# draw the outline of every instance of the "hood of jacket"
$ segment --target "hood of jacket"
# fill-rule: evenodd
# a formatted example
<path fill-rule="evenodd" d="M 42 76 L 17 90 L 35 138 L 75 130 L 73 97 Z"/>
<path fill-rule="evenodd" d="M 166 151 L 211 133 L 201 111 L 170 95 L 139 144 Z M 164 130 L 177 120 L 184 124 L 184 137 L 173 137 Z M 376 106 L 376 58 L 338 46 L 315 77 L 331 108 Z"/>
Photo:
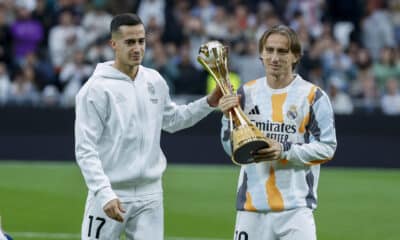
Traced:
<path fill-rule="evenodd" d="M 122 72 L 117 69 L 113 66 L 114 62 L 115 61 L 107 61 L 109 62 L 99 63 L 98 63 L 93 73 L 93 75 L 96 79 L 96 77 L 107 78 L 118 80 L 126 80 L 130 81 L 131 79 L 129 76 Z M 139 69 L 140 71 L 140 67 L 139 65 Z M 139 70 L 138 73 L 139 75 Z"/>

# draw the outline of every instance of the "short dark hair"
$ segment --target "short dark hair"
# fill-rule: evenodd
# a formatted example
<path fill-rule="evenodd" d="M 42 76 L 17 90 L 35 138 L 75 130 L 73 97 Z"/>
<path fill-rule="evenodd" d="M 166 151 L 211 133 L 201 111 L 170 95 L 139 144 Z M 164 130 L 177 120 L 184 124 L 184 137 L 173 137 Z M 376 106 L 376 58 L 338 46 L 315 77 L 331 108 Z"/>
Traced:
<path fill-rule="evenodd" d="M 119 31 L 119 27 L 124 25 L 133 26 L 139 25 L 143 24 L 141 20 L 136 14 L 129 13 L 125 13 L 121 14 L 115 15 L 111 22 L 110 26 L 110 30 L 111 34 L 115 33 Z"/>
<path fill-rule="evenodd" d="M 259 40 L 259 53 L 261 54 L 264 48 L 266 41 L 271 34 L 279 34 L 287 37 L 289 41 L 289 48 L 292 53 L 296 56 L 300 58 L 302 55 L 301 43 L 300 42 L 296 32 L 294 30 L 287 26 L 283 25 L 276 25 L 268 30 L 264 32 L 264 33 Z M 293 70 L 299 61 L 299 60 L 292 66 Z"/>

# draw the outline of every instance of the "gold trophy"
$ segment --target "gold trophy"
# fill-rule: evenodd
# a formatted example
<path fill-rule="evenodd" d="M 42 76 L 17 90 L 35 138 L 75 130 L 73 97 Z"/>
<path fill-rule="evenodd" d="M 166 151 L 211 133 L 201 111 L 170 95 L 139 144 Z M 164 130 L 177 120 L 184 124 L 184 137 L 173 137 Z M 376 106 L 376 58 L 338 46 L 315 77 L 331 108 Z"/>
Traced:
<path fill-rule="evenodd" d="M 252 153 L 262 148 L 265 148 L 269 146 L 269 139 L 265 137 L 263 133 L 250 121 L 243 111 L 240 106 L 234 108 L 229 112 L 230 128 L 231 133 L 230 138 L 232 146 L 232 156 L 231 158 L 234 163 L 240 165 L 256 162 L 252 154 Z M 215 80 L 224 95 L 230 95 L 234 93 L 229 79 L 228 62 L 227 55 L 228 55 L 227 48 L 217 41 L 210 41 L 200 46 L 199 55 L 197 58 L 198 61 Z"/>

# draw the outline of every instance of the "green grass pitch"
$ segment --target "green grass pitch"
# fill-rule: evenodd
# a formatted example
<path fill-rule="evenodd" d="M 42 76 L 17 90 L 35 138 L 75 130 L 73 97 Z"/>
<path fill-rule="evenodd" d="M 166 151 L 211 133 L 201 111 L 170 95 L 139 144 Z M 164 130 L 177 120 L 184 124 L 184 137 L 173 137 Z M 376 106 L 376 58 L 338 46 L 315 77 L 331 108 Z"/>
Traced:
<path fill-rule="evenodd" d="M 0 161 L 0 215 L 2 219 L 2 225 L 5 230 L 14 234 L 14 238 L 18 240 L 45 239 L 78 239 L 86 194 L 86 189 L 78 167 L 73 163 L 54 163 L 42 162 L 33 164 L 24 162 Z M 400 199 L 400 170 L 354 169 L 330 168 L 322 166 L 319 187 L 319 205 L 315 213 L 318 235 L 318 239 L 327 240 L 392 240 L 399 239 Z M 239 168 L 235 166 L 169 165 L 164 177 L 165 231 L 167 239 L 215 240 L 232 239 L 235 216 L 235 198 L 236 184 Z"/>

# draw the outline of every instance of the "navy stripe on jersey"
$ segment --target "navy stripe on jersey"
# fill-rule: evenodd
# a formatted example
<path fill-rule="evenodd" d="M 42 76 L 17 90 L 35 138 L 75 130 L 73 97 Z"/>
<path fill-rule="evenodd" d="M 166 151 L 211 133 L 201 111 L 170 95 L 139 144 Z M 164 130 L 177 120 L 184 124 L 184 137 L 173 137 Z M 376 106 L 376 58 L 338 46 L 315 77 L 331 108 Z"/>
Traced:
<path fill-rule="evenodd" d="M 228 126 L 223 133 L 223 135 L 222 140 L 224 141 L 228 141 L 230 138 L 230 133 L 231 135 L 230 128 L 230 122 L 228 122 Z"/>
<path fill-rule="evenodd" d="M 307 128 L 308 128 L 309 132 L 316 138 L 316 140 L 320 141 L 320 137 L 321 131 L 319 127 L 318 123 L 315 117 L 315 113 L 313 109 L 314 108 L 311 108 L 310 113 L 310 121 Z"/>
<path fill-rule="evenodd" d="M 313 204 L 316 205 L 316 197 L 315 197 L 313 192 L 314 180 L 314 176 L 311 171 L 306 175 L 306 182 L 308 186 L 308 193 L 306 197 L 306 203 L 308 208 L 313 209 Z"/>
<path fill-rule="evenodd" d="M 307 130 L 304 134 L 304 142 L 306 143 L 310 143 L 310 134 Z M 298 144 L 301 145 L 303 144 Z"/>
<path fill-rule="evenodd" d="M 316 92 L 314 97 L 313 104 L 317 102 L 323 95 L 323 94 L 320 88 L 317 88 Z"/>
<path fill-rule="evenodd" d="M 246 201 L 247 183 L 247 178 L 248 180 L 247 174 L 244 170 L 243 175 L 243 180 L 242 184 L 239 189 L 237 194 L 236 209 L 239 210 L 244 210 L 244 206 Z"/>
<path fill-rule="evenodd" d="M 290 142 L 285 142 L 281 145 L 283 145 L 283 151 L 288 151 L 291 147 L 292 143 Z"/>
<path fill-rule="evenodd" d="M 243 85 L 237 90 L 237 94 L 240 95 L 241 95 L 240 101 L 240 105 L 242 109 L 244 109 L 245 103 L 246 98 L 245 100 L 244 88 Z"/>
<path fill-rule="evenodd" d="M 316 140 L 320 141 L 320 137 L 321 131 L 319 127 L 315 117 L 315 113 L 313 109 L 313 105 L 323 96 L 322 92 L 318 87 L 314 98 L 313 103 L 310 107 L 310 117 L 308 125 L 306 127 L 306 131 L 304 135 L 305 143 L 309 143 L 310 141 L 310 133 L 314 136 Z"/>

